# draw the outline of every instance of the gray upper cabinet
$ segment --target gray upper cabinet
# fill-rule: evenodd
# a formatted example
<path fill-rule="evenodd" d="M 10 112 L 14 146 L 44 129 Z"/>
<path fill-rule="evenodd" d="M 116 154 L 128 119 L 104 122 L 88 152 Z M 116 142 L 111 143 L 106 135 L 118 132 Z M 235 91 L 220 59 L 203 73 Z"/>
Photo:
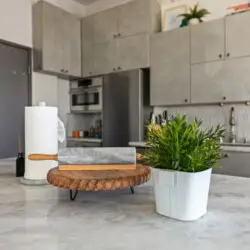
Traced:
<path fill-rule="evenodd" d="M 118 60 L 118 45 L 117 40 L 112 40 L 106 42 L 94 44 L 94 63 L 93 61 L 94 67 L 94 74 L 98 75 L 105 74 L 116 71 L 117 70 Z"/>
<path fill-rule="evenodd" d="M 82 54 L 81 52 L 82 58 L 82 76 L 84 77 L 88 77 L 93 75 L 94 73 L 93 65 L 94 53 L 94 46 L 93 39 L 94 34 L 93 27 L 93 16 L 91 16 L 83 19 L 82 18 L 81 27 L 81 34 L 82 38 L 81 40 Z"/>
<path fill-rule="evenodd" d="M 250 30 L 248 25 L 250 21 L 250 12 L 246 12 L 244 13 L 240 13 L 226 17 L 226 56 L 230 58 L 234 57 L 249 56 L 250 54 Z"/>
<path fill-rule="evenodd" d="M 114 8 L 104 11 L 98 13 L 93 16 L 94 38 L 94 43 L 106 42 L 107 41 L 112 39 L 117 36 L 118 32 L 118 13 L 116 9 L 117 8 Z"/>
<path fill-rule="evenodd" d="M 190 102 L 190 35 L 189 28 L 184 28 L 180 29 L 176 29 L 168 32 L 159 33 L 151 36 L 151 46 L 150 50 L 151 58 L 151 105 L 165 105 L 184 104 Z"/>
<path fill-rule="evenodd" d="M 80 21 L 72 15 L 55 6 L 45 2 L 39 2 L 33 6 L 33 36 L 34 58 L 34 69 L 37 70 L 59 75 L 80 76 L 81 74 L 81 59 L 80 36 Z"/>
<path fill-rule="evenodd" d="M 198 25 L 194 25 L 190 27 L 191 35 L 191 63 L 193 64 L 220 60 L 224 59 L 225 51 L 225 19 L 219 19 L 217 20 L 203 23 Z"/>
<path fill-rule="evenodd" d="M 70 39 L 66 39 L 66 45 L 67 43 L 69 44 L 65 47 L 67 48 L 69 52 L 68 57 L 64 60 L 69 64 L 64 68 L 68 69 L 70 75 L 80 77 L 81 75 L 81 35 L 80 37 L 81 24 L 79 20 L 74 17 L 74 16 L 67 13 L 66 14 L 67 18 L 65 18 L 66 23 L 64 27 L 67 27 L 66 32 L 66 37 Z"/>
<path fill-rule="evenodd" d="M 150 66 L 149 55 L 149 34 L 156 32 L 161 30 L 161 11 L 160 6 L 157 0 L 135 0 L 122 5 L 93 15 L 82 19 L 82 26 L 81 30 L 82 42 L 82 76 L 87 77 L 96 75 L 107 74 L 116 71 L 145 68 Z"/>
<path fill-rule="evenodd" d="M 159 3 L 155 0 L 135 0 L 130 2 L 114 8 L 104 11 L 98 13 L 93 15 L 94 43 L 98 43 L 105 42 L 114 38 L 128 36 L 143 33 L 152 33 L 157 32 L 161 30 L 161 11 Z"/>
<path fill-rule="evenodd" d="M 202 103 L 225 102 L 246 101 L 250 101 L 250 57 L 243 57 L 239 58 L 234 58 L 227 60 L 194 65 L 192 67 L 192 83 L 191 88 L 192 90 L 191 95 L 192 99 L 192 103 Z"/>
<path fill-rule="evenodd" d="M 141 33 L 152 33 L 160 31 L 161 27 L 160 26 L 161 23 L 160 18 L 161 13 L 160 6 L 157 1 L 147 0 L 137 0 L 130 2 L 121 6 L 117 8 L 119 15 L 118 13 L 119 21 L 118 19 L 119 29 L 119 36 L 128 36 Z"/>
<path fill-rule="evenodd" d="M 118 39 L 118 70 L 127 70 L 150 67 L 149 66 L 150 62 L 149 61 L 149 35 L 147 34 L 139 34 L 141 35 L 136 35 L 122 38 Z"/>

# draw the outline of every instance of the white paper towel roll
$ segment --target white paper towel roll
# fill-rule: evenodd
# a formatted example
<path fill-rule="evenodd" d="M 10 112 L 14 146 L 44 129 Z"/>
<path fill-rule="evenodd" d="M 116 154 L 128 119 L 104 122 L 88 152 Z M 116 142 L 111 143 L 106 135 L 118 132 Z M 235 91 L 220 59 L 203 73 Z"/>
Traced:
<path fill-rule="evenodd" d="M 51 161 L 45 161 L 37 162 L 28 160 L 27 156 L 32 153 L 51 154 L 57 154 L 58 150 L 58 109 L 55 107 L 48 107 L 41 105 L 42 106 L 26 107 L 25 110 L 25 167 L 25 174 L 24 178 L 28 180 L 46 180 L 48 171 L 57 165 L 57 162 Z"/>

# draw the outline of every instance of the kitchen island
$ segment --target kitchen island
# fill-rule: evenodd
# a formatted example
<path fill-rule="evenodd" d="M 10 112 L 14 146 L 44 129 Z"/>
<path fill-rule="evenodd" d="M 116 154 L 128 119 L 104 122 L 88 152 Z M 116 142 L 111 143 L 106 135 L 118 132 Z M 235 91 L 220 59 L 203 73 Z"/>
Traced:
<path fill-rule="evenodd" d="M 213 175 L 211 185 L 207 215 L 195 222 L 181 222 L 161 216 L 155 213 L 155 208 L 152 184 L 148 183 L 135 189 L 135 195 L 131 195 L 128 189 L 111 192 L 80 192 L 76 201 L 72 204 L 68 199 L 68 192 L 64 190 L 58 190 L 50 186 L 36 187 L 22 186 L 14 176 L 14 161 L 11 167 L 8 162 L 3 162 L 0 166 L 0 249 L 6 249 L 10 250 L 19 249 L 31 250 L 36 249 L 78 249 L 93 250 L 97 249 L 134 250 L 250 250 L 250 179 L 236 177 Z"/>

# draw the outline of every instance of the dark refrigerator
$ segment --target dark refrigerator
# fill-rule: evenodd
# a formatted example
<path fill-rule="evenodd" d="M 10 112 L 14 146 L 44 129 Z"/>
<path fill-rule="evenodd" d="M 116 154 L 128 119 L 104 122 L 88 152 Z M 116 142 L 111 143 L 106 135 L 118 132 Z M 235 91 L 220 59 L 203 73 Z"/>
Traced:
<path fill-rule="evenodd" d="M 143 141 L 145 134 L 145 126 L 149 118 L 150 112 L 152 112 L 152 107 L 150 107 L 150 101 L 149 97 L 150 89 L 150 70 L 132 70 L 130 71 L 111 74 L 104 77 L 103 88 L 103 147 L 127 147 L 130 141 Z"/>

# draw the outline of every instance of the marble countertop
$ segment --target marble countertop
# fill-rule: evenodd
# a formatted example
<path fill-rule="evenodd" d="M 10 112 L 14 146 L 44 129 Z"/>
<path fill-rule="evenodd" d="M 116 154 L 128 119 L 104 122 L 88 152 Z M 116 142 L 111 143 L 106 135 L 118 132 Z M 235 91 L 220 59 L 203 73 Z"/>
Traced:
<path fill-rule="evenodd" d="M 246 152 L 246 153 L 250 152 L 250 144 L 233 144 L 223 143 L 221 144 L 224 151 L 233 152 Z M 141 141 L 143 142 L 129 142 L 129 146 L 137 147 L 148 148 L 148 147 L 145 142 Z"/>
<path fill-rule="evenodd" d="M 14 176 L 15 162 L 14 160 L 11 167 L 4 161 L 0 168 L 0 226 L 0 249 L 12 250 L 23 249 L 27 250 L 42 249 L 64 250 L 71 249 L 97 250 L 101 249 L 124 250 L 242 250 L 250 250 L 250 179 L 236 177 L 213 175 L 208 203 L 208 213 L 198 221 L 192 222 L 181 222 L 158 215 L 155 211 L 153 189 L 151 182 L 135 188 L 135 195 L 131 195 L 129 188 L 110 192 L 79 192 L 75 202 L 70 202 L 68 190 L 58 189 L 51 186 L 43 186 L 33 187 L 21 185 L 18 178 Z"/>

